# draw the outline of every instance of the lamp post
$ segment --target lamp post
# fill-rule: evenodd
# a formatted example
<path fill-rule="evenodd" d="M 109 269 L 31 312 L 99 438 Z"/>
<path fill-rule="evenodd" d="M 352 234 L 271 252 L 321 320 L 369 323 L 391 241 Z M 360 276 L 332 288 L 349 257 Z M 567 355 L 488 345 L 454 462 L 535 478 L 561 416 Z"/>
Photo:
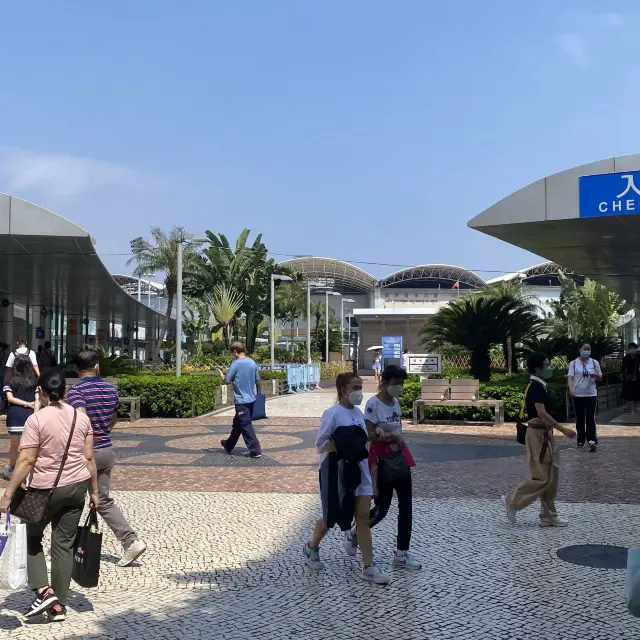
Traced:
<path fill-rule="evenodd" d="M 188 240 L 192 243 L 204 243 L 208 242 L 208 237 L 183 233 L 177 244 L 177 276 L 176 299 L 176 377 L 181 377 L 182 339 L 182 318 L 183 296 L 182 292 L 183 284 L 183 243 Z"/>
<path fill-rule="evenodd" d="M 348 358 L 352 357 L 351 356 L 351 320 L 354 316 L 353 317 L 353 313 L 347 313 L 347 317 L 349 321 L 348 324 Z"/>
<path fill-rule="evenodd" d="M 325 294 L 326 301 L 325 334 L 325 361 L 328 365 L 329 361 L 330 343 L 329 335 L 330 337 L 329 307 L 329 295 L 338 296 L 342 297 L 342 293 L 326 291 Z"/>
<path fill-rule="evenodd" d="M 311 362 L 311 285 L 310 280 L 307 280 L 307 323 L 307 363 L 310 364 Z"/>
<path fill-rule="evenodd" d="M 348 298 L 341 297 L 341 319 L 340 317 L 341 333 L 340 343 L 341 349 L 341 361 L 344 362 L 344 302 L 351 303 L 355 303 L 355 300 Z"/>
<path fill-rule="evenodd" d="M 289 276 L 272 274 L 271 277 L 271 289 L 270 293 L 271 297 L 270 324 L 270 340 L 271 370 L 273 370 L 275 365 L 275 281 L 291 281 L 294 279 Z"/>

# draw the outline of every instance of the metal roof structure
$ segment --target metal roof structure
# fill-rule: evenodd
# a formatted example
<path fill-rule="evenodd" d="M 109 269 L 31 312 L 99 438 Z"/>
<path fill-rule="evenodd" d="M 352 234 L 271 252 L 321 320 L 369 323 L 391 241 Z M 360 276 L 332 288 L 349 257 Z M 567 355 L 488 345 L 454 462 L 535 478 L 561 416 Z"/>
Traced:
<path fill-rule="evenodd" d="M 300 273 L 311 282 L 311 286 L 316 289 L 336 291 L 342 293 L 366 293 L 372 291 L 376 284 L 376 279 L 371 275 L 355 265 L 339 260 L 321 257 L 299 257 L 280 263 L 292 271 Z"/>
<path fill-rule="evenodd" d="M 112 274 L 113 278 L 116 282 L 125 292 L 134 297 L 136 297 L 138 292 L 138 282 L 140 282 L 140 291 L 142 295 L 146 296 L 150 293 L 152 297 L 155 296 L 162 296 L 166 295 L 164 285 L 159 283 L 151 282 L 142 278 L 124 274 Z"/>
<path fill-rule="evenodd" d="M 46 209 L 7 194 L 0 194 L 0 297 L 21 305 L 44 305 L 52 309 L 58 308 L 64 314 L 124 325 L 135 323 L 151 332 L 162 326 L 164 317 L 127 294 L 116 282 L 98 256 L 92 239 L 87 231 Z"/>
<path fill-rule="evenodd" d="M 613 289 L 629 302 L 640 303 L 640 183 L 640 154 L 605 159 L 569 169 L 534 182 L 499 201 L 471 220 L 467 226 L 532 252 L 586 277 L 592 278 Z"/>
<path fill-rule="evenodd" d="M 530 285 L 545 286 L 552 286 L 556 287 L 560 286 L 559 274 L 560 272 L 580 283 L 584 285 L 584 276 L 577 274 L 572 270 L 564 268 L 553 262 L 547 261 L 525 269 L 488 280 L 486 284 L 492 284 L 498 282 L 504 282 L 519 278 L 526 284 Z"/>
<path fill-rule="evenodd" d="M 383 288 L 436 288 L 440 285 L 451 287 L 457 282 L 461 289 L 474 289 L 482 287 L 487 283 L 473 272 L 457 266 L 438 264 L 427 264 L 400 270 L 393 273 L 379 281 L 378 285 Z"/>

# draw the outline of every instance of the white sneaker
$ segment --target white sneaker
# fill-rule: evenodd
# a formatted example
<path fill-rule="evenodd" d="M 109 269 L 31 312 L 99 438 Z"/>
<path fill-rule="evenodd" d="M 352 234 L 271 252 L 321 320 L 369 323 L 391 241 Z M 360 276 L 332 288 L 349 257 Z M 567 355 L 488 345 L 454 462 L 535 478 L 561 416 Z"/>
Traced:
<path fill-rule="evenodd" d="M 516 520 L 516 511 L 510 504 L 507 497 L 507 494 L 503 494 L 501 498 L 502 502 L 504 506 L 507 518 L 511 524 L 515 524 Z"/>
<path fill-rule="evenodd" d="M 323 568 L 323 565 L 320 559 L 319 549 L 312 549 L 307 542 L 303 547 L 303 553 L 305 560 L 306 565 L 311 568 L 315 570 L 319 570 Z"/>
<path fill-rule="evenodd" d="M 371 566 L 363 568 L 361 575 L 362 579 L 366 581 L 371 582 L 375 584 L 388 584 L 391 580 L 390 576 L 384 573 L 375 565 L 375 564 Z"/>
<path fill-rule="evenodd" d="M 566 520 L 556 517 L 554 518 L 540 518 L 539 523 L 541 527 L 565 527 L 570 523 Z"/>
<path fill-rule="evenodd" d="M 422 568 L 422 564 L 411 554 L 407 551 L 396 550 L 393 560 L 393 567 L 399 567 L 414 570 L 419 570 Z"/>
<path fill-rule="evenodd" d="M 357 553 L 358 545 L 356 533 L 353 531 L 344 532 L 344 548 L 347 554 L 354 557 Z"/>
<path fill-rule="evenodd" d="M 136 540 L 125 550 L 122 557 L 117 566 L 121 567 L 125 567 L 130 565 L 140 557 L 147 549 L 147 545 L 141 540 Z"/>
<path fill-rule="evenodd" d="M 594 441 L 589 441 L 589 448 L 590 452 L 596 452 L 597 448 L 597 443 Z"/>

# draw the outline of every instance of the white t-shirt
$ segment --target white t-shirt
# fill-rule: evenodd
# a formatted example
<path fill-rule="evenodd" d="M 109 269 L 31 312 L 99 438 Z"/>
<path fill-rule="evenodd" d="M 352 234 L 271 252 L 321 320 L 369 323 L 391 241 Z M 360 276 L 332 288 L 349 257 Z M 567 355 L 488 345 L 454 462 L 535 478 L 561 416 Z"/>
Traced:
<path fill-rule="evenodd" d="M 31 362 L 34 366 L 37 366 L 37 361 L 35 353 L 26 347 L 22 347 L 15 350 L 18 355 L 28 355 Z M 8 357 L 5 367 L 12 368 L 15 360 L 14 351 L 12 351 Z"/>
<path fill-rule="evenodd" d="M 325 411 L 322 416 L 316 440 L 316 449 L 320 457 L 320 465 L 328 454 L 320 452 L 331 438 L 335 430 L 339 427 L 356 425 L 362 428 L 364 432 L 368 434 L 363 413 L 358 406 L 350 409 L 345 408 L 341 404 L 336 403 Z M 355 491 L 356 496 L 366 496 L 373 495 L 373 487 L 368 463 L 368 459 L 360 460 L 361 479 L 361 483 Z"/>
<path fill-rule="evenodd" d="M 596 381 L 591 378 L 591 374 L 602 375 L 601 369 L 598 361 L 591 358 L 584 364 L 579 358 L 570 363 L 568 371 L 568 377 L 573 377 L 573 395 L 577 397 L 597 397 L 597 388 Z"/>
<path fill-rule="evenodd" d="M 405 370 L 408 369 L 409 359 L 409 354 L 405 353 L 401 355 L 401 367 L 405 369 Z"/>
<path fill-rule="evenodd" d="M 401 409 L 398 400 L 394 398 L 394 406 L 389 406 L 380 401 L 376 396 L 372 396 L 368 401 L 365 408 L 365 419 L 370 422 L 381 428 L 388 433 L 401 435 L 402 431 L 401 422 Z"/>

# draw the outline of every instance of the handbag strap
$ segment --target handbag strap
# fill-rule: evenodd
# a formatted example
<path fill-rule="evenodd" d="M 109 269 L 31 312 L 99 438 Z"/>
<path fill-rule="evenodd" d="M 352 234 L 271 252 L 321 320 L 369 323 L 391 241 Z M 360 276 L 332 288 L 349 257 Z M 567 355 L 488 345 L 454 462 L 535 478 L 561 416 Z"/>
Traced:
<path fill-rule="evenodd" d="M 69 436 L 58 473 L 54 483 L 51 489 L 52 492 L 57 486 L 61 477 L 68 455 L 73 436 L 75 429 L 77 418 L 77 411 L 74 407 L 74 415 Z"/>
<path fill-rule="evenodd" d="M 532 383 L 530 382 L 526 387 L 519 415 L 519 418 L 522 420 L 525 416 L 526 403 L 527 395 Z"/>

